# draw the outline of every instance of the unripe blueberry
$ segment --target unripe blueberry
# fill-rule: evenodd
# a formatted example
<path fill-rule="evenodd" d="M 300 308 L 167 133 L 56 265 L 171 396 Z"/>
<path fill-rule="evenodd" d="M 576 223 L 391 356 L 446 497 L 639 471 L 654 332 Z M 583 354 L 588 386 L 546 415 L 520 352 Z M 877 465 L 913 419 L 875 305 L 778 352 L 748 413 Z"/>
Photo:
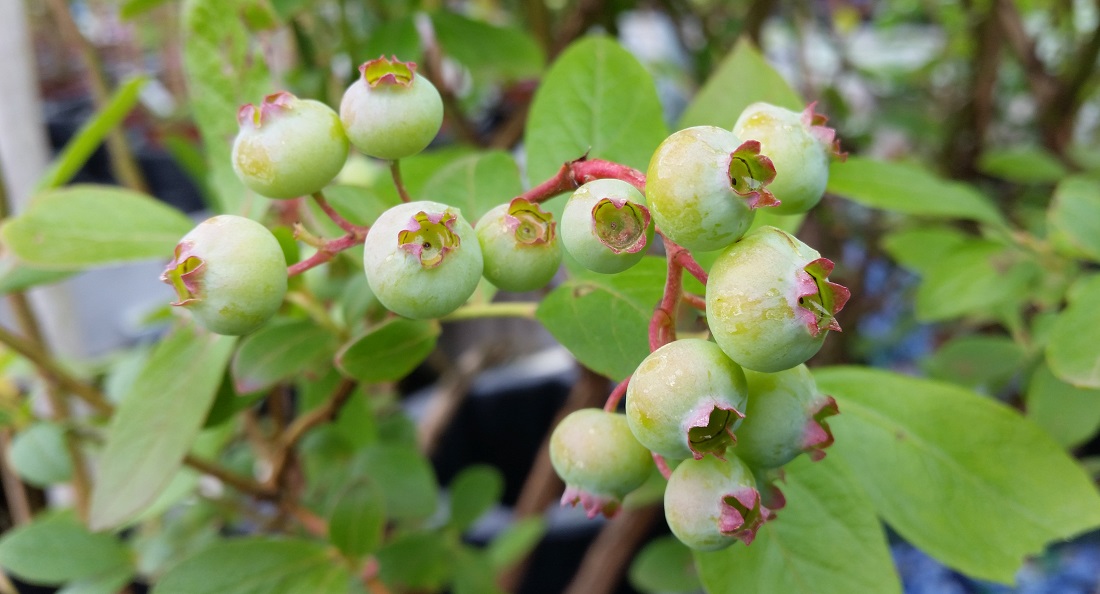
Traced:
<path fill-rule="evenodd" d="M 774 212 L 781 214 L 805 213 L 819 202 L 825 190 L 828 178 L 830 156 L 843 158 L 834 129 L 825 126 L 827 117 L 813 112 L 813 102 L 801 114 L 768 103 L 758 102 L 746 107 L 733 127 L 733 133 L 740 138 L 758 141 L 762 152 L 770 158 L 775 168 L 775 179 L 769 188 L 780 202 Z"/>
<path fill-rule="evenodd" d="M 772 469 L 783 466 L 805 451 L 815 462 L 825 456 L 824 449 L 833 443 L 833 437 L 825 419 L 838 413 L 836 401 L 830 396 L 820 394 L 812 375 L 804 364 L 772 374 L 745 370 L 749 395 L 745 421 L 738 430 L 738 441 L 732 452 L 754 468 Z"/>
<path fill-rule="evenodd" d="M 828 330 L 841 331 L 834 315 L 841 310 L 850 295 L 848 289 L 827 280 L 834 264 L 793 236 L 777 228 L 765 226 L 750 233 L 722 253 L 712 267 L 706 289 L 706 310 L 708 323 L 715 341 L 729 357 L 745 368 L 765 372 L 775 372 L 796 366 L 806 361 L 820 349 Z"/>
<path fill-rule="evenodd" d="M 439 93 L 431 82 L 415 72 L 416 63 L 399 61 L 394 57 L 386 60 L 385 56 L 366 62 L 358 68 L 362 75 L 345 90 L 340 106 L 340 118 L 353 145 L 366 155 L 382 159 L 394 160 L 413 156 L 426 148 L 440 130 L 443 118 L 443 104 Z"/>
<path fill-rule="evenodd" d="M 371 227 L 364 244 L 364 267 L 369 286 L 381 303 L 388 309 L 409 318 L 420 319 L 441 317 L 458 308 L 473 294 L 482 275 L 483 261 L 474 230 L 462 217 L 458 209 L 430 201 L 417 201 L 397 205 L 384 212 Z"/>
<path fill-rule="evenodd" d="M 653 238 L 654 231 L 649 210 L 645 205 L 645 198 L 632 184 L 616 179 L 599 179 L 584 184 L 572 194 L 563 212 L 561 230 L 562 244 L 572 257 L 589 270 L 606 274 L 622 272 L 640 262 Z"/>
<path fill-rule="evenodd" d="M 697 460 L 685 460 L 676 467 L 668 481 L 664 496 L 664 506 L 667 523 L 674 535 L 688 547 L 702 551 L 711 551 L 724 548 L 739 540 L 750 545 L 760 526 L 775 515 L 763 505 L 752 472 L 742 461 L 732 455 L 723 460 L 711 457 Z"/>
<path fill-rule="evenodd" d="M 752 141 L 742 143 L 737 136 L 728 130 L 711 126 L 698 126 L 675 132 L 663 141 L 651 158 L 646 177 L 646 197 L 656 224 L 669 239 L 690 250 L 701 251 L 717 250 L 733 243 L 749 229 L 758 207 L 774 206 L 778 203 L 766 187 L 776 175 L 768 156 L 761 155 L 759 143 Z"/>
<path fill-rule="evenodd" d="M 239 132 L 232 147 L 232 162 L 234 170 L 245 185 L 254 191 L 269 198 L 287 199 L 318 192 L 334 179 L 346 162 L 349 148 L 348 139 L 335 111 L 318 101 L 298 98 L 287 92 L 279 92 L 266 97 L 259 107 L 249 104 L 242 106 L 238 112 Z"/>
<path fill-rule="evenodd" d="M 273 316 L 281 305 L 287 290 L 287 267 L 284 254 L 274 235 L 260 223 L 236 215 L 219 215 L 204 221 L 183 237 L 175 248 L 175 257 L 167 266 L 160 279 L 176 289 L 178 300 L 171 305 L 187 308 L 202 326 L 217 334 L 242 335 L 255 330 Z"/>
<path fill-rule="evenodd" d="M 484 277 L 498 288 L 509 291 L 528 291 L 540 288 L 549 283 L 559 268 L 562 257 L 561 248 L 552 215 L 540 208 L 537 204 L 522 198 L 516 198 L 509 203 L 499 205 L 482 216 L 475 227 L 484 260 Z"/>
<path fill-rule="evenodd" d="M 549 447 L 551 462 L 557 474 L 567 485 L 561 501 L 562 505 L 582 504 L 590 519 L 601 513 L 610 518 L 617 512 L 622 498 L 645 482 L 653 466 L 650 452 L 634 438 L 623 415 L 592 408 L 577 410 L 565 417 L 552 432 Z"/>
<path fill-rule="evenodd" d="M 721 458 L 729 445 L 735 441 L 734 433 L 743 418 L 747 394 L 744 374 L 740 367 L 726 356 L 716 344 L 702 339 L 680 339 L 662 346 L 644 359 L 630 379 L 626 395 L 626 413 L 631 431 L 644 446 L 666 458 L 679 459 L 690 457 L 701 458 L 708 453 Z"/>

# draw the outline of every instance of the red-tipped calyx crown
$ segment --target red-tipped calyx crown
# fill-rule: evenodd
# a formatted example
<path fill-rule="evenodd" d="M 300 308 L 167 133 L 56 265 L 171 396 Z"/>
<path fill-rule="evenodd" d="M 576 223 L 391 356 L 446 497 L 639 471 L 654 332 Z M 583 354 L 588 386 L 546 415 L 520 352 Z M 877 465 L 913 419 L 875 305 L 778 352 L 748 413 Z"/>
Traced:
<path fill-rule="evenodd" d="M 843 161 L 847 159 L 847 153 L 841 150 L 839 139 L 834 128 L 826 126 L 828 119 L 824 114 L 815 113 L 814 109 L 817 103 L 816 101 L 809 104 L 803 112 L 801 117 L 802 123 L 818 141 L 827 147 L 833 157 Z"/>
<path fill-rule="evenodd" d="M 239 127 L 249 127 L 259 129 L 279 113 L 293 108 L 295 102 L 297 102 L 297 97 L 285 90 L 265 96 L 260 105 L 246 104 L 239 108 L 237 116 Z"/>
<path fill-rule="evenodd" d="M 651 221 L 651 214 L 645 206 L 625 199 L 605 197 L 597 202 L 592 210 L 592 223 L 595 234 L 600 241 L 615 253 L 637 253 L 647 247 L 647 231 Z"/>
<path fill-rule="evenodd" d="M 842 309 L 850 297 L 850 291 L 842 285 L 828 281 L 828 277 L 834 267 L 833 261 L 825 258 L 818 258 L 805 266 L 803 270 L 798 271 L 797 286 L 798 291 L 797 298 L 798 307 L 795 313 L 806 325 L 812 336 L 818 336 L 822 330 L 842 331 L 841 327 L 835 317 Z"/>
<path fill-rule="evenodd" d="M 732 190 L 739 196 L 743 197 L 750 208 L 777 206 L 781 202 L 765 187 L 775 179 L 776 171 L 771 159 L 765 155 L 760 154 L 761 146 L 757 140 L 747 140 L 737 147 L 730 155 L 730 162 L 728 168 L 728 174 Z"/>
<path fill-rule="evenodd" d="M 167 264 L 166 268 L 160 277 L 161 281 L 172 286 L 176 291 L 178 300 L 170 304 L 174 306 L 184 306 L 201 300 L 201 279 L 205 270 L 205 261 L 192 253 L 193 245 L 190 241 L 179 242 L 174 251 L 174 259 Z"/>
<path fill-rule="evenodd" d="M 556 224 L 553 220 L 552 214 L 543 210 L 538 204 L 521 197 L 517 197 L 510 202 L 504 219 L 506 227 L 513 235 L 519 246 L 531 246 L 549 243 L 554 239 L 556 231 Z"/>
<path fill-rule="evenodd" d="M 398 60 L 395 55 L 388 59 L 384 55 L 364 63 L 358 67 L 363 79 L 370 88 L 374 88 L 390 86 L 408 87 L 412 85 L 415 77 L 416 66 L 415 62 L 405 62 Z"/>
<path fill-rule="evenodd" d="M 422 268 L 433 268 L 442 263 L 449 253 L 458 249 L 460 245 L 460 238 L 454 229 L 458 217 L 449 210 L 437 213 L 429 213 L 422 211 L 411 217 L 405 229 L 398 233 L 399 247 L 418 259 Z"/>

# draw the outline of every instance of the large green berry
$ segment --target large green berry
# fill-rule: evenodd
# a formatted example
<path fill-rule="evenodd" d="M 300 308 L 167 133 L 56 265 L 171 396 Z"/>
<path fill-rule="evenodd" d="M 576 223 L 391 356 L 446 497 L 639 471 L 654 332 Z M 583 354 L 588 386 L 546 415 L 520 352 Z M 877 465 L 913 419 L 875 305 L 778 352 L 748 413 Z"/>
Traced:
<path fill-rule="evenodd" d="M 340 105 L 340 118 L 353 145 L 366 155 L 382 159 L 394 160 L 413 156 L 426 148 L 440 130 L 443 118 L 443 104 L 439 93 L 432 83 L 417 73 L 415 63 L 383 57 L 363 63 L 359 68 L 361 75 L 345 92 Z"/>
<path fill-rule="evenodd" d="M 483 259 L 474 230 L 462 217 L 458 209 L 430 201 L 417 201 L 394 206 L 382 214 L 371 227 L 364 244 L 364 267 L 369 286 L 381 303 L 388 309 L 406 317 L 417 319 L 442 317 L 461 306 L 474 292 L 482 274 Z"/>
<path fill-rule="evenodd" d="M 651 158 L 646 177 L 646 198 L 656 224 L 669 239 L 690 250 L 703 251 L 717 250 L 734 242 L 748 230 L 753 220 L 756 208 L 779 204 L 765 187 L 775 177 L 775 171 L 767 157 L 760 154 L 760 144 L 752 141 L 743 143 L 731 131 L 711 126 L 698 126 L 675 132 L 663 141 Z"/>
<path fill-rule="evenodd" d="M 236 215 L 219 215 L 206 220 L 183 237 L 175 248 L 175 256 L 161 276 L 162 281 L 173 286 L 179 299 L 172 304 L 189 310 L 201 325 L 218 334 L 242 335 L 253 331 L 273 316 L 281 305 L 287 290 L 287 266 L 282 249 L 273 234 L 260 223 Z"/>
<path fill-rule="evenodd" d="M 484 258 L 484 275 L 487 280 L 500 289 L 511 291 L 528 291 L 540 288 L 550 282 L 560 266 L 562 254 L 555 223 L 551 214 L 542 210 L 538 205 L 523 198 L 516 198 L 509 203 L 498 205 L 479 219 L 475 228 Z"/>
<path fill-rule="evenodd" d="M 806 451 L 814 461 L 824 458 L 824 449 L 833 443 L 833 436 L 824 418 L 838 413 L 836 401 L 830 396 L 820 394 L 812 375 L 804 364 L 774 374 L 745 370 L 749 395 L 746 419 L 738 430 L 738 440 L 733 453 L 755 468 L 777 468 L 791 461 L 801 453 Z"/>
<path fill-rule="evenodd" d="M 622 414 L 592 408 L 577 410 L 565 417 L 552 432 L 549 449 L 552 464 L 559 477 L 567 484 L 561 501 L 562 505 L 575 505 L 580 502 L 591 519 L 600 513 L 611 518 L 618 510 L 622 498 L 645 482 L 653 467 L 651 455 L 632 435 Z"/>
<path fill-rule="evenodd" d="M 666 520 L 673 534 L 687 546 L 700 551 L 711 551 L 724 548 L 739 540 L 750 545 L 760 526 L 774 515 L 771 510 L 762 505 L 755 478 L 749 468 L 734 455 L 724 460 L 711 457 L 697 460 L 685 460 L 676 467 L 669 479 L 664 496 L 664 505 Z"/>
<path fill-rule="evenodd" d="M 561 230 L 563 247 L 582 265 L 595 272 L 610 274 L 621 272 L 635 265 L 644 257 L 647 248 L 652 242 L 654 232 L 649 209 L 645 206 L 645 197 L 632 184 L 616 179 L 599 179 L 584 184 L 572 194 L 563 212 Z"/>
<path fill-rule="evenodd" d="M 626 396 L 626 414 L 631 430 L 640 442 L 651 450 L 667 458 L 678 459 L 690 457 L 701 458 L 707 453 L 720 457 L 734 440 L 734 432 L 740 424 L 745 408 L 747 393 L 743 371 L 714 343 L 700 339 L 681 339 L 662 346 L 644 359 L 630 379 Z"/>
<path fill-rule="evenodd" d="M 740 138 L 758 141 L 762 152 L 770 158 L 775 168 L 775 179 L 768 188 L 780 202 L 774 212 L 781 214 L 805 213 L 818 203 L 823 195 L 828 179 L 830 157 L 834 155 L 842 157 L 834 129 L 824 126 L 827 118 L 813 112 L 814 104 L 810 104 L 802 113 L 796 112 L 759 101 L 744 108 L 732 131 Z"/>
<path fill-rule="evenodd" d="M 234 170 L 245 185 L 254 191 L 269 198 L 288 199 L 317 192 L 334 179 L 346 162 L 349 148 L 346 134 L 335 111 L 318 101 L 298 98 L 286 91 L 266 96 L 260 106 L 246 104 L 238 112 L 239 131 L 232 148 L 232 163 Z"/>
<path fill-rule="evenodd" d="M 819 350 L 829 330 L 841 330 L 834 315 L 841 310 L 850 295 L 848 289 L 827 280 L 834 264 L 793 236 L 777 228 L 765 226 L 753 231 L 724 251 L 713 264 L 706 289 L 706 309 L 708 325 L 716 342 L 729 357 L 745 368 L 765 372 L 773 372 L 791 368 L 804 362 Z"/>

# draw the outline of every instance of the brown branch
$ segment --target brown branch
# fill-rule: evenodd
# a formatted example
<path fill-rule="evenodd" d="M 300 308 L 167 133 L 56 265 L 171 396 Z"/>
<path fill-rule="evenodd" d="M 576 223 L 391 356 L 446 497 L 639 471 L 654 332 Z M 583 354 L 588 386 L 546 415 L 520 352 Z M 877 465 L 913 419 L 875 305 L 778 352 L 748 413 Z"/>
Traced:
<path fill-rule="evenodd" d="M 11 444 L 11 436 L 9 430 L 3 428 L 0 432 L 0 479 L 2 479 L 3 489 L 8 511 L 15 526 L 25 525 L 31 521 L 33 512 L 25 486 L 13 467 L 8 456 Z"/>
<path fill-rule="evenodd" d="M 615 590 L 622 578 L 632 557 L 661 516 L 661 508 L 657 506 L 649 506 L 638 509 L 623 510 L 612 520 L 606 523 L 595 540 L 587 550 L 580 567 L 567 588 L 564 594 L 609 594 Z"/>
<path fill-rule="evenodd" d="M 417 441 L 421 452 L 428 456 L 432 455 L 438 446 L 441 438 L 468 394 L 476 375 L 501 358 L 504 353 L 502 345 L 498 343 L 496 348 L 492 347 L 467 350 L 459 359 L 456 365 L 452 366 L 445 372 L 430 396 L 426 411 L 417 429 Z"/>
<path fill-rule="evenodd" d="M 184 464 L 202 473 L 213 477 L 243 493 L 249 494 L 261 499 L 272 499 L 275 493 L 271 488 L 248 477 L 238 474 L 207 460 L 189 454 L 183 460 Z"/>
<path fill-rule="evenodd" d="M 113 406 L 106 400 L 101 392 L 92 386 L 75 378 L 60 366 L 53 358 L 43 351 L 39 345 L 30 340 L 18 336 L 0 326 L 0 342 L 6 345 L 32 362 L 44 378 L 48 381 L 55 382 L 59 388 L 76 396 L 102 414 L 107 415 L 113 412 Z"/>
<path fill-rule="evenodd" d="M 272 456 L 272 471 L 270 479 L 265 488 L 269 490 L 278 490 L 284 483 L 296 445 L 311 429 L 333 419 L 354 392 L 358 382 L 351 379 L 343 378 L 327 401 L 320 406 L 297 418 L 280 437 L 275 451 Z"/>

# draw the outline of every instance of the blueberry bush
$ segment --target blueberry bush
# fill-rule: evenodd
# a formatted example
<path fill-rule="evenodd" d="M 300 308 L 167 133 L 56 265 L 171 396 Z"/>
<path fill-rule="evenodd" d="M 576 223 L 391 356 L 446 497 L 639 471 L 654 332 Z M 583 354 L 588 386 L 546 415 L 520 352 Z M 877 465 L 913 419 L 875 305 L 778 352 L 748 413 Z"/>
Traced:
<path fill-rule="evenodd" d="M 51 168 L 26 208 L 2 220 L 0 285 L 20 325 L 0 328 L 6 382 L 0 394 L 7 502 L 44 490 L 54 495 L 0 536 L 0 564 L 6 576 L 71 592 L 117 593 L 140 583 L 156 594 L 513 592 L 549 527 L 553 501 L 602 529 L 568 586 L 569 592 L 610 593 L 624 576 L 641 592 L 888 593 L 904 589 L 888 544 L 899 537 L 971 579 L 1012 585 L 1027 558 L 1100 526 L 1097 463 L 1088 444 L 1100 428 L 1100 155 L 1097 151 L 1099 9 L 1082 2 L 1049 7 L 1005 0 L 955 5 L 751 2 L 740 8 L 721 3 L 461 2 L 456 4 L 306 0 L 127 0 L 117 8 L 135 27 L 165 10 L 181 33 L 192 149 L 175 151 L 201 183 L 207 210 L 191 216 L 132 187 L 68 183 L 99 142 L 131 112 L 145 79 L 126 80 Z M 402 405 L 419 376 L 460 394 L 485 363 L 446 362 L 446 337 L 503 317 L 546 332 L 585 370 L 543 441 L 509 520 L 487 537 L 471 536 L 501 500 L 506 480 L 495 466 L 473 463 L 442 485 L 431 457 L 455 410 L 436 418 Z M 156 338 L 90 361 L 62 360 L 43 342 L 26 291 L 108 266 L 151 259 L 163 261 L 164 302 L 143 321 Z M 679 34 L 668 62 L 644 51 L 650 30 L 628 31 L 637 19 Z"/>

